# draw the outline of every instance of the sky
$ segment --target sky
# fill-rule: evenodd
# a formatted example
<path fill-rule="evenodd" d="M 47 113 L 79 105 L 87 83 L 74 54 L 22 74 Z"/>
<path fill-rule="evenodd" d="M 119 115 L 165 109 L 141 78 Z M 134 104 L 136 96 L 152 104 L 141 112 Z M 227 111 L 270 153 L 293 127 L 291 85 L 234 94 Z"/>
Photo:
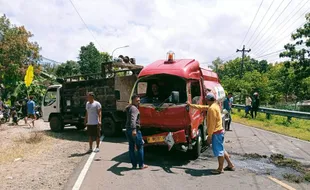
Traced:
<path fill-rule="evenodd" d="M 0 0 L 0 14 L 6 14 L 14 25 L 23 25 L 35 35 L 31 40 L 38 42 L 42 49 L 40 53 L 43 57 L 60 62 L 68 60 L 78 60 L 80 47 L 93 42 L 99 51 L 111 53 L 115 48 L 128 45 L 129 47 L 116 50 L 113 56 L 124 55 L 135 58 L 138 65 L 147 65 L 159 59 L 165 59 L 168 51 L 172 50 L 175 54 L 175 59 L 192 58 L 197 60 L 206 67 L 215 59 L 219 57 L 225 61 L 241 56 L 241 52 L 236 53 L 236 49 L 242 49 L 242 45 L 251 50 L 248 54 L 253 58 L 266 59 L 271 62 L 280 61 L 277 51 L 281 51 L 286 43 L 291 42 L 290 35 L 306 21 L 304 16 L 305 12 L 310 12 L 310 0 L 189 0 L 70 0 Z"/>

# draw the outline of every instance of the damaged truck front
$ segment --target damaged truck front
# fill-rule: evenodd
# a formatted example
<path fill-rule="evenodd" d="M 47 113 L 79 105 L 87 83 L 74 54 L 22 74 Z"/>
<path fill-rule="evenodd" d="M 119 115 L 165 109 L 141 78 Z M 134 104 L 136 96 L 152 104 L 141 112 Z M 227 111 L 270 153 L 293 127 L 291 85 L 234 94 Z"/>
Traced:
<path fill-rule="evenodd" d="M 133 89 L 131 94 L 137 94 L 141 97 L 141 102 L 139 107 L 141 124 L 141 129 L 146 146 L 155 145 L 161 145 L 168 146 L 169 150 L 173 147 L 180 150 L 188 152 L 194 158 L 198 158 L 201 153 L 202 148 L 206 139 L 206 112 L 189 107 L 186 103 L 205 104 L 205 97 L 207 90 L 212 90 L 215 94 L 218 102 L 221 104 L 225 96 L 224 88 L 220 85 L 217 74 L 209 70 L 200 68 L 199 62 L 193 59 L 186 59 L 174 60 L 174 54 L 170 52 L 167 60 L 159 60 L 143 68 Z"/>

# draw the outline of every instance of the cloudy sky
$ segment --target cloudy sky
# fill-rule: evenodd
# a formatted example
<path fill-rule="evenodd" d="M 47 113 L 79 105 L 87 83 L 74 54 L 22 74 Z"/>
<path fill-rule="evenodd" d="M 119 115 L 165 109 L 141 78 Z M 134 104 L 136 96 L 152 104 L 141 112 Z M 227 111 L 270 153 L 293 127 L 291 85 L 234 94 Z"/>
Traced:
<path fill-rule="evenodd" d="M 310 0 L 304 0 L 168 0 L 33 0 L 0 0 L 0 14 L 6 14 L 15 25 L 23 25 L 34 34 L 33 41 L 37 41 L 42 48 L 41 54 L 45 57 L 59 62 L 63 62 L 69 59 L 76 60 L 81 46 L 93 41 L 99 50 L 111 53 L 117 47 L 129 45 L 129 47 L 114 51 L 116 56 L 121 54 L 136 58 L 138 64 L 146 65 L 155 60 L 165 58 L 167 51 L 173 50 L 177 58 L 194 58 L 203 63 L 209 63 L 218 56 L 226 60 L 241 55 L 241 53 L 235 53 L 237 48 L 242 49 L 242 44 L 246 44 L 246 49 L 251 48 L 250 56 L 257 58 L 273 61 L 279 60 L 277 52 L 282 49 L 284 44 L 290 41 L 290 34 L 298 27 L 305 22 L 304 14 L 310 11 Z M 87 25 L 83 23 L 82 18 Z"/>

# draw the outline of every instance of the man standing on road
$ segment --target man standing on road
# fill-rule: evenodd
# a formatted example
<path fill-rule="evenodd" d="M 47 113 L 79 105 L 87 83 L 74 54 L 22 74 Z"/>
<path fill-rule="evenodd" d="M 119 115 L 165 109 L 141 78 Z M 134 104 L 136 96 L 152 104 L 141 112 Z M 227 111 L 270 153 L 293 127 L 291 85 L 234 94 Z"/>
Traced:
<path fill-rule="evenodd" d="M 26 122 L 28 118 L 30 118 L 32 119 L 31 122 L 34 128 L 34 122 L 36 118 L 35 111 L 35 103 L 33 99 L 35 97 L 31 96 L 30 96 L 28 101 L 27 104 L 27 111 L 28 117 L 27 119 L 26 117 Z M 30 124 L 29 126 L 31 127 Z"/>
<path fill-rule="evenodd" d="M 247 117 L 247 114 L 248 116 L 250 110 L 251 110 L 252 99 L 251 99 L 250 95 L 248 95 L 246 96 L 245 109 L 245 117 Z"/>
<path fill-rule="evenodd" d="M 138 153 L 138 159 L 139 169 L 144 169 L 148 167 L 148 166 L 144 164 L 144 154 L 143 145 L 144 143 L 140 129 L 140 113 L 138 109 L 140 103 L 140 99 L 138 95 L 133 95 L 131 98 L 131 104 L 126 107 L 126 113 L 127 117 L 126 126 L 126 134 L 129 144 L 129 154 L 133 169 L 137 169 L 137 161 L 135 153 L 136 149 Z"/>
<path fill-rule="evenodd" d="M 89 138 L 89 146 L 90 148 L 88 152 L 92 152 L 93 141 L 96 137 L 96 147 L 94 151 L 95 152 L 99 152 L 100 135 L 101 125 L 101 104 L 97 101 L 94 100 L 94 94 L 93 92 L 89 92 L 87 96 L 88 101 L 86 104 L 86 109 L 85 124 L 87 127 L 87 131 Z"/>
<path fill-rule="evenodd" d="M 212 174 L 220 174 L 224 172 L 224 170 L 229 171 L 233 171 L 236 169 L 235 168 L 230 159 L 230 158 L 229 154 L 225 151 L 224 146 L 224 130 L 222 124 L 222 119 L 219 105 L 215 102 L 215 97 L 213 93 L 208 93 L 206 96 L 207 106 L 198 105 L 194 105 L 190 104 L 191 107 L 201 110 L 207 110 L 207 130 L 208 134 L 207 141 L 208 144 L 212 144 L 212 149 L 215 157 L 218 157 L 218 161 L 219 165 L 218 169 L 212 171 Z M 226 160 L 228 164 L 228 166 L 224 168 L 224 160 Z"/>
<path fill-rule="evenodd" d="M 223 108 L 227 110 L 228 112 L 229 121 L 228 122 L 228 127 L 227 131 L 230 131 L 230 127 L 232 119 L 231 116 L 231 108 L 232 104 L 231 106 L 231 101 L 230 101 L 232 97 L 232 93 L 228 93 L 228 95 L 224 101 L 223 106 Z"/>

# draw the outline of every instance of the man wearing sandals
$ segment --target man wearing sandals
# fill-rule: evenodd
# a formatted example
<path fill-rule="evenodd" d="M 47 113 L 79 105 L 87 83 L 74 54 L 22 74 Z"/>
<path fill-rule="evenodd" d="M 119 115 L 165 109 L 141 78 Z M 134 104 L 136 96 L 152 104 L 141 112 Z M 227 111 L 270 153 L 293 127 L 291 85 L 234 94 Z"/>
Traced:
<path fill-rule="evenodd" d="M 126 126 L 126 133 L 129 145 L 129 154 L 133 169 L 137 169 L 137 161 L 135 153 L 135 149 L 138 153 L 138 159 L 139 169 L 144 169 L 148 167 L 148 166 L 144 164 L 144 154 L 143 145 L 144 143 L 140 129 L 140 113 L 138 109 L 140 102 L 140 97 L 134 94 L 131 98 L 131 104 L 126 107 L 126 113 L 127 117 Z"/>
<path fill-rule="evenodd" d="M 215 97 L 213 93 L 209 92 L 206 96 L 207 106 L 190 104 L 191 107 L 201 110 L 207 110 L 207 127 L 208 135 L 207 142 L 208 144 L 212 144 L 212 149 L 215 157 L 217 157 L 219 165 L 218 169 L 212 171 L 212 174 L 219 174 L 224 173 L 224 170 L 229 171 L 233 171 L 236 169 L 235 168 L 230 159 L 230 158 L 229 154 L 225 151 L 224 146 L 224 130 L 222 125 L 222 121 L 220 109 L 219 105 L 215 102 Z M 228 166 L 224 168 L 224 160 L 226 160 L 228 164 Z"/>

